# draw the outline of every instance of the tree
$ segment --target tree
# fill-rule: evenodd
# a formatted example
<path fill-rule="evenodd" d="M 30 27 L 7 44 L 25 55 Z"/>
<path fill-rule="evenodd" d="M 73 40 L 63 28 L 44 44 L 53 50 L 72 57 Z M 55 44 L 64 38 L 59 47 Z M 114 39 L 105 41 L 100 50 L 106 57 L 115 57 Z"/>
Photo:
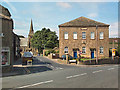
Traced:
<path fill-rule="evenodd" d="M 56 32 L 53 32 L 49 29 L 44 28 L 40 31 L 36 31 L 31 40 L 31 43 L 32 47 L 33 47 L 37 49 L 38 49 L 39 53 L 42 53 L 42 50 L 45 48 L 43 47 L 48 48 L 54 49 L 52 48 L 57 47 L 58 47 L 59 44 L 58 37 L 56 34 Z"/>

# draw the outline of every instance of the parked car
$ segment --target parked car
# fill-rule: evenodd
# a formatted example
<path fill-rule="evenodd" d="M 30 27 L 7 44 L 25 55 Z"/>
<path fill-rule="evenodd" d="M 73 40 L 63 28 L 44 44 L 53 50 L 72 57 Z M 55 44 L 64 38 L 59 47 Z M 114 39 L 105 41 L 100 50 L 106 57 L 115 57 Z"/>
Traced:
<path fill-rule="evenodd" d="M 22 59 L 22 64 L 25 65 L 23 64 L 27 65 L 27 61 L 30 60 L 34 61 L 33 60 L 33 56 L 31 52 L 24 52 Z"/>
<path fill-rule="evenodd" d="M 62 59 L 65 60 L 66 60 L 66 55 L 62 55 Z M 73 59 L 73 57 L 69 55 L 68 56 L 69 59 Z"/>

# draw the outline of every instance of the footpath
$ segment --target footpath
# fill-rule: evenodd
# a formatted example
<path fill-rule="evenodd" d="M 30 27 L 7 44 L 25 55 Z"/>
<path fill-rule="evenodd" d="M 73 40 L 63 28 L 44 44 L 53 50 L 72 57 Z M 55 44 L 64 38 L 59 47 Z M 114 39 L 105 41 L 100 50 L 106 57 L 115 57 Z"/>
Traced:
<path fill-rule="evenodd" d="M 98 67 L 105 66 L 114 65 L 112 64 L 104 64 L 92 65 L 81 64 L 77 63 L 76 65 L 76 63 L 72 63 L 68 64 L 66 62 L 66 60 L 57 59 L 53 59 L 46 57 L 48 56 L 43 56 L 46 58 L 54 62 L 61 64 L 68 65 L 81 67 Z"/>
<path fill-rule="evenodd" d="M 22 66 L 22 59 L 21 58 L 16 61 L 15 62 L 13 65 L 13 67 L 11 71 L 4 73 L 2 73 L 2 77 L 13 76 L 17 75 L 21 75 L 26 74 L 26 72 L 24 68 L 24 67 L 15 67 L 21 65 Z"/>
<path fill-rule="evenodd" d="M 33 60 L 32 65 L 22 65 L 22 58 L 19 59 L 15 62 L 14 62 L 12 70 L 8 72 L 4 73 L 2 73 L 2 77 L 14 76 L 19 75 L 25 75 L 29 74 L 42 72 L 47 71 L 53 70 L 49 67 L 48 68 L 48 63 L 47 62 L 43 62 L 34 57 Z"/>

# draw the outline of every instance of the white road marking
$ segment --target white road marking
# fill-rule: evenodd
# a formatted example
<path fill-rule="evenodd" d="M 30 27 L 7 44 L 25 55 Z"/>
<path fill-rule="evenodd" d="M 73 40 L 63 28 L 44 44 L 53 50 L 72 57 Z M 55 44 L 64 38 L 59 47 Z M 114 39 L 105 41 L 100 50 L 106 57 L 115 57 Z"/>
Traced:
<path fill-rule="evenodd" d="M 88 73 L 84 73 L 76 75 L 65 77 L 68 79 L 74 77 L 82 76 L 87 74 Z"/>
<path fill-rule="evenodd" d="M 65 78 L 69 78 L 68 79 L 73 77 L 74 76 L 69 76 Z"/>
<path fill-rule="evenodd" d="M 53 66 L 50 67 L 55 68 Z"/>
<path fill-rule="evenodd" d="M 81 75 L 75 75 L 72 77 L 77 77 Z"/>
<path fill-rule="evenodd" d="M 46 81 L 42 82 L 29 85 L 18 87 L 16 88 L 24 88 L 34 86 L 47 83 L 53 82 L 53 80 L 48 80 L 50 81 Z"/>
<path fill-rule="evenodd" d="M 81 75 L 86 75 L 88 73 L 84 73 L 79 75 L 83 76 Z"/>
<path fill-rule="evenodd" d="M 94 71 L 91 73 L 95 73 L 103 71 L 104 70 L 100 70 L 96 71 Z"/>
<path fill-rule="evenodd" d="M 58 69 L 62 69 L 64 68 L 60 68 Z"/>
<path fill-rule="evenodd" d="M 116 68 L 110 68 L 107 70 L 112 70 Z"/>

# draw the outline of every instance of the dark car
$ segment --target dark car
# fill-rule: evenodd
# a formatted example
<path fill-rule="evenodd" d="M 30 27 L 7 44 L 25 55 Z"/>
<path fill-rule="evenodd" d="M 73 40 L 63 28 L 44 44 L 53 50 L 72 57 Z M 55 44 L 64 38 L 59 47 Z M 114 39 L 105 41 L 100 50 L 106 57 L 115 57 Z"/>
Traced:
<path fill-rule="evenodd" d="M 66 55 L 62 55 L 62 59 L 65 60 L 66 60 Z M 69 60 L 73 59 L 73 57 L 69 55 L 68 56 Z"/>

